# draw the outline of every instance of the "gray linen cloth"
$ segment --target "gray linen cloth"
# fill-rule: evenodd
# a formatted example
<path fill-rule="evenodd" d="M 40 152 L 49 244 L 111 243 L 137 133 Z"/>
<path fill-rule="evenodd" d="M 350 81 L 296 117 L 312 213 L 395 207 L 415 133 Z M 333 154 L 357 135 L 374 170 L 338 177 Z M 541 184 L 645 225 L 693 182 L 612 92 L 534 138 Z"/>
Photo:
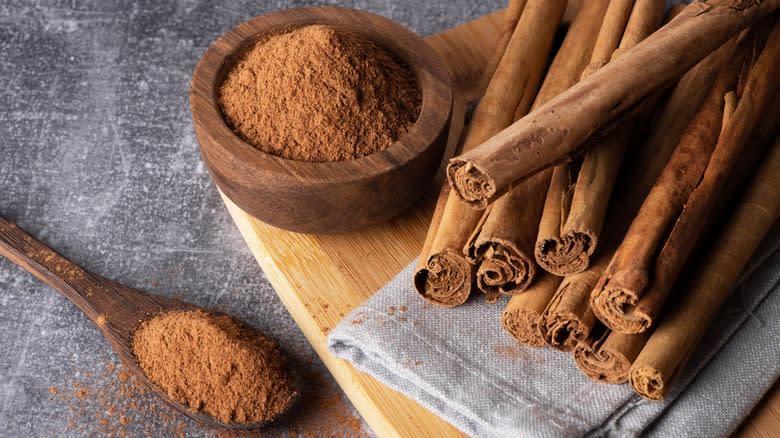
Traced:
<path fill-rule="evenodd" d="M 592 382 L 577 369 L 570 354 L 521 345 L 499 327 L 503 304 L 488 305 L 479 297 L 453 309 L 438 308 L 421 300 L 411 286 L 414 263 L 408 266 L 364 304 L 358 307 L 335 328 L 328 338 L 331 351 L 391 387 L 405 394 L 448 421 L 467 434 L 478 437 L 551 436 L 635 436 L 641 434 L 664 436 L 719 436 L 731 433 L 778 378 L 780 367 L 780 224 L 776 224 L 753 257 L 746 272 L 708 330 L 698 349 L 663 402 L 652 402 L 635 395 L 628 385 L 606 385 Z"/>

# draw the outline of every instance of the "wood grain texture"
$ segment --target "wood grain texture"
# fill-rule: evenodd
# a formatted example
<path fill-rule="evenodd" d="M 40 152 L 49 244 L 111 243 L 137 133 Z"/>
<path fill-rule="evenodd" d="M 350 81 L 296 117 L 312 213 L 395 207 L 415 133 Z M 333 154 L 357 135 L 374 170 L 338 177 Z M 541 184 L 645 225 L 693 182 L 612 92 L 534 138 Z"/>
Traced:
<path fill-rule="evenodd" d="M 219 188 L 241 208 L 266 222 L 288 230 L 312 233 L 333 233 L 351 230 L 385 221 L 397 215 L 410 206 L 423 193 L 418 188 L 429 183 L 441 160 L 446 142 L 452 106 L 452 88 L 445 65 L 435 51 L 418 36 L 399 24 L 372 13 L 340 7 L 310 7 L 284 10 L 254 18 L 229 30 L 204 53 L 193 73 L 190 100 L 194 128 L 207 168 Z M 413 71 L 422 93 L 420 116 L 404 135 L 384 150 L 358 159 L 328 162 L 306 162 L 284 159 L 261 151 L 244 142 L 225 123 L 217 101 L 218 89 L 243 49 L 263 38 L 315 23 L 348 29 L 367 38 L 397 57 Z"/>
<path fill-rule="evenodd" d="M 227 207 L 247 243 L 283 302 L 313 347 L 371 428 L 381 437 L 463 436 L 458 430 L 405 396 L 380 384 L 372 377 L 356 370 L 347 362 L 332 356 L 327 347 L 327 335 L 352 309 L 361 304 L 419 254 L 436 198 L 431 193 L 405 213 L 389 222 L 355 232 L 337 235 L 307 235 L 283 231 L 251 217 L 223 195 Z M 460 130 L 465 103 L 474 93 L 480 80 L 480 68 L 487 62 L 500 28 L 501 18 L 498 12 L 426 39 L 448 64 L 455 89 L 455 108 L 450 138 L 456 138 Z M 754 436 L 780 428 L 779 397 L 762 402 L 748 421 L 745 430 Z"/>

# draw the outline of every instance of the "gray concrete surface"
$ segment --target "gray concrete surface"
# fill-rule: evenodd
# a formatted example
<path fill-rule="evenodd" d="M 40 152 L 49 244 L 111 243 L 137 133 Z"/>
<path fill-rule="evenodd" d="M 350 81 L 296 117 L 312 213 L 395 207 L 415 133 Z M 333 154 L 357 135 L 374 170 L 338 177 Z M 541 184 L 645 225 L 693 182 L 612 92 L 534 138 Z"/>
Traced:
<path fill-rule="evenodd" d="M 436 0 L 338 1 L 329 2 L 236 0 L 214 2 L 206 1 L 2 0 L 0 10 L 0 213 L 87 269 L 131 286 L 166 295 L 177 295 L 196 304 L 234 314 L 277 339 L 309 384 L 303 405 L 289 420 L 264 432 L 268 436 L 352 436 L 370 433 L 344 398 L 272 290 L 231 221 L 204 168 L 192 130 L 187 97 L 191 71 L 205 48 L 226 29 L 254 16 L 282 8 L 316 4 L 337 4 L 369 10 L 396 20 L 426 36 L 500 8 L 503 1 Z M 120 379 L 112 352 L 92 324 L 56 292 L 4 259 L 0 261 L 0 436 L 126 436 L 214 435 L 214 431 L 205 429 L 159 405 L 149 395 L 139 395 Z"/>

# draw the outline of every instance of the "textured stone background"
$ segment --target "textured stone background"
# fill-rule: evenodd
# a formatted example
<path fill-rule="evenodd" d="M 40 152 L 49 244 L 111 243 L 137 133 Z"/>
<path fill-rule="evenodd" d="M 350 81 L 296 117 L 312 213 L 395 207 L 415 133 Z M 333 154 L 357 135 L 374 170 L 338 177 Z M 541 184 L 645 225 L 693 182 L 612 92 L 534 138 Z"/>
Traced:
<path fill-rule="evenodd" d="M 0 11 L 0 213 L 82 266 L 128 285 L 164 295 L 177 295 L 196 304 L 232 313 L 279 340 L 311 387 L 296 418 L 273 428 L 267 435 L 351 436 L 367 432 L 274 293 L 237 232 L 204 169 L 192 130 L 187 99 L 191 71 L 205 48 L 225 30 L 251 17 L 281 8 L 326 3 L 362 8 L 395 19 L 422 35 L 431 34 L 500 8 L 503 1 L 438 0 L 421 2 L 411 0 L 306 2 L 302 1 L 104 1 L 31 1 L 1 0 Z M 0 429 L 1 436 L 168 435 L 181 431 L 190 436 L 214 434 L 156 404 L 150 396 L 137 395 L 118 379 L 113 354 L 91 322 L 57 293 L 4 259 L 0 260 Z"/>

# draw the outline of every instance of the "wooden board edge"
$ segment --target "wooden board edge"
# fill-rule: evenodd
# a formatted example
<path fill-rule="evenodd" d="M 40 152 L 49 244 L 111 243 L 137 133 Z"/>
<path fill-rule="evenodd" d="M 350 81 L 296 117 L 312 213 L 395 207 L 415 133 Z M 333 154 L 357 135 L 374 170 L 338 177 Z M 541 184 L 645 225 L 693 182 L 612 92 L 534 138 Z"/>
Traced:
<path fill-rule="evenodd" d="M 327 337 L 297 295 L 280 293 L 280 291 L 295 290 L 295 285 L 291 283 L 283 272 L 269 259 L 261 256 L 267 252 L 262 241 L 258 239 L 253 222 L 257 220 L 244 212 L 220 191 L 221 196 L 234 222 L 280 299 L 327 368 L 369 426 L 379 437 L 415 437 L 414 430 L 424 424 L 426 432 L 438 437 L 461 437 L 466 436 L 453 426 L 405 395 L 387 387 L 369 375 L 356 369 L 348 362 L 334 356 L 327 347 Z M 387 412 L 388 405 L 396 408 L 394 412 Z"/>

